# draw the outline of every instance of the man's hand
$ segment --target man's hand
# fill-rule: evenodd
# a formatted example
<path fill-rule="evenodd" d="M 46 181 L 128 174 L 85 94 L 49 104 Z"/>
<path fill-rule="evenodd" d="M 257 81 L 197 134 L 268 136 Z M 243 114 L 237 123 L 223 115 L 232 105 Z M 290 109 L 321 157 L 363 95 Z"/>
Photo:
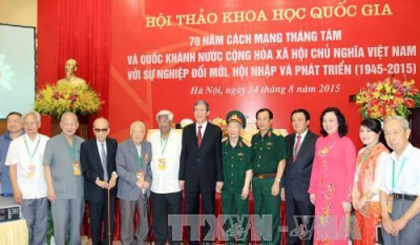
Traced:
<path fill-rule="evenodd" d="M 249 187 L 244 186 L 241 193 L 241 199 L 244 200 L 248 197 L 249 193 Z"/>
<path fill-rule="evenodd" d="M 216 182 L 216 191 L 217 193 L 221 193 L 222 191 L 223 186 L 223 182 L 219 181 L 220 182 Z"/>
<path fill-rule="evenodd" d="M 286 201 L 285 190 L 285 189 L 283 186 L 281 189 L 281 197 L 282 201 Z"/>
<path fill-rule="evenodd" d="M 97 178 L 95 182 L 95 184 L 101 188 L 108 188 L 108 183 L 104 181 L 99 180 L 99 178 Z"/>
<path fill-rule="evenodd" d="M 315 205 L 315 194 L 310 194 L 310 200 L 313 205 Z"/>
<path fill-rule="evenodd" d="M 115 188 L 117 177 L 114 176 L 114 174 L 109 181 L 108 185 L 108 189 L 112 189 L 114 186 Z"/>
<path fill-rule="evenodd" d="M 17 202 L 20 206 L 22 203 L 22 194 L 20 190 L 18 189 L 14 190 L 13 191 L 14 200 L 16 201 L 16 204 Z"/>
<path fill-rule="evenodd" d="M 382 217 L 382 226 L 387 234 L 392 235 L 395 233 L 395 228 L 393 223 L 394 223 L 391 218 L 387 215 Z"/>
<path fill-rule="evenodd" d="M 397 236 L 399 232 L 400 231 L 405 228 L 406 225 L 408 221 L 404 218 L 403 217 L 393 222 L 393 225 L 395 229 L 393 233 L 394 236 Z"/>
<path fill-rule="evenodd" d="M 145 181 L 143 185 L 144 190 L 145 189 L 148 189 L 150 187 L 150 183 L 146 181 Z"/>
<path fill-rule="evenodd" d="M 51 188 L 47 190 L 47 196 L 48 200 L 52 201 L 51 202 L 51 203 L 55 203 L 56 199 L 56 197 L 55 190 L 52 188 Z"/>
<path fill-rule="evenodd" d="M 138 179 L 138 182 L 137 180 L 136 184 L 139 189 L 143 189 L 144 187 L 144 181 L 140 181 L 140 179 Z"/>
<path fill-rule="evenodd" d="M 179 180 L 179 182 L 178 180 L 179 186 L 181 190 L 184 190 L 185 182 L 184 180 Z"/>
<path fill-rule="evenodd" d="M 271 192 L 272 196 L 276 196 L 279 195 L 280 190 L 280 186 L 279 182 L 278 182 L 275 180 L 271 188 Z"/>

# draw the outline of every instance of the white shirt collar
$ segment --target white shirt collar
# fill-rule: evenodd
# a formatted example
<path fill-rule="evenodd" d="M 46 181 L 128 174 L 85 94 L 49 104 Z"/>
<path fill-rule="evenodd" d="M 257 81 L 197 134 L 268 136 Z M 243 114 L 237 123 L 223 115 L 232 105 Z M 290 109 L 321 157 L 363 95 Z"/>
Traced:
<path fill-rule="evenodd" d="M 27 141 L 31 143 L 38 142 L 36 141 L 40 138 L 40 134 L 38 132 L 34 140 L 33 142 L 32 140 L 26 132 L 24 135 L 24 136 Z"/>
<path fill-rule="evenodd" d="M 400 156 L 404 158 L 410 158 L 413 154 L 414 151 L 413 150 L 414 148 L 411 143 L 408 143 L 408 144 L 405 149 L 402 155 Z M 397 160 L 397 156 L 394 150 L 390 155 L 392 160 L 397 161 L 395 162 L 400 162 Z M 399 158 L 401 159 L 403 158 Z"/>
<path fill-rule="evenodd" d="M 203 126 L 202 127 L 201 131 L 202 129 L 202 134 L 204 135 L 205 130 L 208 124 L 208 121 L 205 121 L 201 126 Z M 199 126 L 198 122 L 195 123 L 196 127 L 196 131 L 197 135 L 198 133 L 199 128 L 198 128 L 200 125 Z"/>
<path fill-rule="evenodd" d="M 301 140 L 303 140 L 307 134 L 309 130 L 310 129 L 306 129 L 300 136 L 301 136 Z M 297 139 L 298 134 L 299 135 L 297 132 L 295 138 Z"/>
<path fill-rule="evenodd" d="M 97 145 L 100 146 L 101 146 L 103 143 L 106 148 L 106 140 L 105 140 L 102 142 L 101 142 L 96 139 Z"/>

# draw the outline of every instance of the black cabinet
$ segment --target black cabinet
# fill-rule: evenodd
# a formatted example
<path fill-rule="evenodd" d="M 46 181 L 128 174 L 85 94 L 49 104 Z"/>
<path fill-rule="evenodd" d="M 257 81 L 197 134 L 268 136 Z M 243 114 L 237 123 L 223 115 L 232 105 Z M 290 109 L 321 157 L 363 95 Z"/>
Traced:
<path fill-rule="evenodd" d="M 409 120 L 411 131 L 410 141 L 415 147 L 420 148 L 420 109 L 414 109 L 416 110 L 412 110 L 412 113 Z"/>

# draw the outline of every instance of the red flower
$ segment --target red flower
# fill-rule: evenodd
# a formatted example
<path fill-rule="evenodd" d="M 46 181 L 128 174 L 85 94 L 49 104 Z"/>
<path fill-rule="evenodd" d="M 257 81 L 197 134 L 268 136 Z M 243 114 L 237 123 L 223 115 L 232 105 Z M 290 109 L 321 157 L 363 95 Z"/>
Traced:
<path fill-rule="evenodd" d="M 59 100 L 57 99 L 61 98 L 60 93 L 58 92 L 54 92 L 52 96 L 55 100 Z"/>
<path fill-rule="evenodd" d="M 377 99 L 373 99 L 371 102 L 372 105 L 377 105 L 381 102 Z"/>
<path fill-rule="evenodd" d="M 383 117 L 384 117 L 385 119 L 386 115 L 387 110 L 385 109 L 387 109 L 386 106 L 381 106 L 380 109 L 380 111 Z"/>
<path fill-rule="evenodd" d="M 415 106 L 415 101 L 413 99 L 409 98 L 404 101 L 404 105 L 409 108 L 414 108 Z"/>

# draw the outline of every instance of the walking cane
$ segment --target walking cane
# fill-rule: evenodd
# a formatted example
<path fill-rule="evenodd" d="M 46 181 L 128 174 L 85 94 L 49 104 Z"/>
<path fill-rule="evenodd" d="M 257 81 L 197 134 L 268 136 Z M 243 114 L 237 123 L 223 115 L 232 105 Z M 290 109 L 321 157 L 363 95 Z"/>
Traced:
<path fill-rule="evenodd" d="M 110 206 L 110 189 L 108 189 L 107 192 L 107 197 L 108 201 L 107 204 L 108 202 L 107 206 L 108 218 L 107 226 L 108 224 L 108 245 L 111 245 L 112 244 L 111 235 L 111 224 L 110 219 L 111 219 L 110 215 L 111 217 Z"/>

